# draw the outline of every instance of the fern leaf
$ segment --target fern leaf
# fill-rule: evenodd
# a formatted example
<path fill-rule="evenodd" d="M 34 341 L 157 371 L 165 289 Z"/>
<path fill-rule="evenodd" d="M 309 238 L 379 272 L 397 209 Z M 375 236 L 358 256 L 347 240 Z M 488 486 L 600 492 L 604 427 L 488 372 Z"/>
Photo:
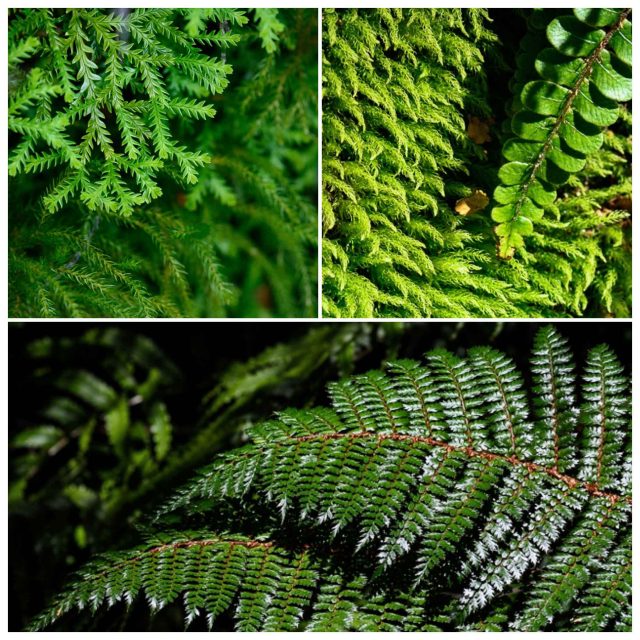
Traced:
<path fill-rule="evenodd" d="M 577 410 L 575 406 L 575 377 L 573 371 L 574 367 L 568 344 L 552 327 L 541 329 L 537 336 L 532 359 L 532 372 L 534 376 L 534 389 L 536 396 L 534 402 L 539 423 L 538 429 L 534 430 L 533 451 L 549 466 L 556 468 L 561 472 L 574 467 L 576 456 L 575 430 L 577 418 Z"/>
<path fill-rule="evenodd" d="M 301 561 L 273 549 L 273 543 L 236 536 L 228 538 L 213 536 L 200 532 L 187 537 L 183 536 L 150 544 L 130 552 L 108 554 L 85 569 L 83 574 L 87 579 L 84 588 L 73 590 L 62 596 L 48 613 L 35 620 L 31 629 L 41 629 L 73 608 L 90 608 L 94 611 L 104 603 L 112 605 L 119 601 L 131 602 L 139 595 L 143 593 L 151 610 L 160 610 L 176 600 L 182 592 L 186 592 L 185 601 L 187 622 L 202 608 L 207 613 L 210 624 L 238 594 L 239 600 L 239 612 L 243 620 L 238 630 L 254 628 L 267 613 L 269 606 L 262 597 L 270 591 L 275 593 L 280 572 L 289 562 L 305 576 L 298 584 L 298 590 L 310 591 L 301 584 L 313 585 L 313 571 L 308 567 L 301 567 Z M 295 606 L 290 598 L 288 606 Z"/>
<path fill-rule="evenodd" d="M 280 34 L 284 31 L 285 25 L 278 20 L 278 9 L 254 9 L 259 26 L 258 27 L 259 35 L 263 46 L 267 53 L 274 53 L 277 49 L 277 44 Z"/>
<path fill-rule="evenodd" d="M 522 388 L 522 377 L 505 355 L 488 348 L 474 348 L 465 359 L 440 349 L 426 355 L 426 365 L 406 360 L 391 364 L 385 372 L 375 371 L 330 385 L 332 407 L 281 412 L 271 421 L 251 427 L 248 444 L 218 457 L 158 512 L 157 524 L 182 518 L 230 518 L 240 524 L 257 509 L 266 516 L 263 537 L 229 539 L 229 535 L 186 534 L 154 548 L 117 556 L 89 571 L 77 594 L 73 590 L 34 624 L 45 627 L 69 609 L 144 591 L 152 609 L 183 598 L 188 623 L 201 611 L 212 622 L 225 611 L 232 611 L 237 630 L 425 630 L 439 627 L 532 630 L 565 628 L 568 618 L 590 630 L 627 623 L 631 494 L 625 479 L 630 458 L 629 386 L 610 349 L 599 346 L 589 353 L 582 384 L 577 387 L 567 342 L 553 329 L 545 326 L 536 337 L 532 365 L 535 402 L 529 402 Z M 114 583 L 111 574 L 124 575 L 120 568 L 136 562 L 144 569 L 134 587 Z"/>
<path fill-rule="evenodd" d="M 545 566 L 538 584 L 532 590 L 531 595 L 515 622 L 515 629 L 539 630 L 548 625 L 557 614 L 567 610 L 574 598 L 577 591 L 587 585 L 593 565 L 604 558 L 610 549 L 618 527 L 628 519 L 628 505 L 623 503 L 613 503 L 606 499 L 598 499 L 593 501 L 580 521 L 569 533 L 557 551 Z"/>
<path fill-rule="evenodd" d="M 595 349 L 590 353 L 584 375 L 584 398 L 586 402 L 581 414 L 585 420 L 583 436 L 583 466 L 579 475 L 583 479 L 605 489 L 621 486 L 620 464 L 624 455 L 624 443 L 627 435 L 621 427 L 626 424 L 629 418 L 629 411 L 627 381 L 622 374 L 622 369 L 611 351 L 603 346 Z"/>
<path fill-rule="evenodd" d="M 547 37 L 553 48 L 543 50 L 536 60 L 535 67 L 542 79 L 529 82 L 523 87 L 520 99 L 522 109 L 513 117 L 512 128 L 517 137 L 506 140 L 502 153 L 508 162 L 501 167 L 499 173 L 501 185 L 496 188 L 494 199 L 498 204 L 492 210 L 492 219 L 499 224 L 495 229 L 499 239 L 498 257 L 509 259 L 524 245 L 524 236 L 532 235 L 534 222 L 540 222 L 545 207 L 556 199 L 555 186 L 563 185 L 571 175 L 584 167 L 588 154 L 598 150 L 603 142 L 601 128 L 614 124 L 619 114 L 617 103 L 631 100 L 631 69 L 624 59 L 617 56 L 613 44 L 621 41 L 626 30 L 630 36 L 629 10 L 622 10 L 616 16 L 612 10 L 603 18 L 576 8 L 574 16 L 561 16 L 554 19 L 547 28 Z"/>
<path fill-rule="evenodd" d="M 332 247 L 323 260 L 323 293 L 328 315 L 343 317 L 455 317 L 466 317 L 477 298 L 467 294 L 463 303 L 456 300 L 457 294 L 475 279 L 460 283 L 461 274 L 469 272 L 469 261 L 456 250 L 460 247 L 443 239 L 461 223 L 452 213 L 445 199 L 455 191 L 453 174 L 464 169 L 464 121 L 459 110 L 472 93 L 469 77 L 482 75 L 482 50 L 495 38 L 487 27 L 485 11 L 454 12 L 449 10 L 409 9 L 399 10 L 324 10 L 323 117 L 323 239 Z M 495 279 L 485 282 L 495 299 Z"/>
<path fill-rule="evenodd" d="M 172 96 L 166 69 L 177 68 L 210 94 L 220 93 L 226 86 L 231 67 L 201 53 L 196 38 L 182 36 L 170 13 L 139 10 L 123 15 L 102 10 L 75 10 L 59 15 L 45 9 L 30 9 L 14 13 L 12 20 L 15 43 L 11 50 L 13 65 L 25 76 L 10 93 L 10 130 L 20 135 L 20 153 L 11 164 L 12 176 L 27 170 L 42 172 L 45 167 L 37 159 L 38 142 L 46 143 L 46 151 L 62 152 L 58 163 L 68 165 L 68 175 L 55 182 L 45 202 L 47 209 L 53 214 L 65 205 L 64 180 L 73 180 L 81 198 L 94 209 L 104 209 L 130 215 L 132 207 L 161 194 L 154 173 L 144 167 L 150 155 L 146 140 L 152 142 L 159 168 L 168 169 L 167 161 L 174 158 L 181 164 L 183 178 L 192 184 L 196 179 L 196 168 L 202 165 L 200 156 L 192 155 L 175 143 L 168 123 L 171 118 L 214 118 L 215 111 L 209 104 Z M 36 19 L 48 34 L 52 57 L 43 56 L 29 69 L 25 65 L 35 50 L 33 36 L 29 35 L 29 19 Z M 125 157 L 148 184 L 144 195 L 125 187 L 126 179 L 121 157 Z M 38 114 L 35 109 L 38 100 L 51 93 L 64 95 L 66 103 L 55 112 Z M 93 183 L 100 170 L 113 176 L 108 185 L 96 190 Z M 124 199 L 121 208 L 108 192 L 113 190 Z M 67 34 L 66 38 L 58 37 L 61 30 Z M 125 153 L 120 152 L 120 139 Z"/>
<path fill-rule="evenodd" d="M 572 619 L 576 629 L 588 629 L 592 630 L 605 628 L 612 620 L 621 621 L 623 617 L 621 609 L 629 602 L 631 593 L 631 543 L 630 536 L 626 536 L 609 556 L 606 562 L 598 565 L 596 571 L 590 575 L 590 581 L 585 587 L 579 598 L 579 606 L 573 615 Z"/>

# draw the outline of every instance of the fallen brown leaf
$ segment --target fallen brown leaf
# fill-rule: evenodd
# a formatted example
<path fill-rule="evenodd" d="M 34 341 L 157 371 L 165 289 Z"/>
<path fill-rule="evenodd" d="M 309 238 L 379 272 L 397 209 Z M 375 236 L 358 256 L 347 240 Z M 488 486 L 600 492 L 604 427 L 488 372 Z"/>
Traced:
<path fill-rule="evenodd" d="M 467 132 L 468 137 L 474 142 L 478 144 L 484 144 L 492 140 L 490 133 L 490 126 L 495 121 L 492 119 L 482 119 L 476 116 L 471 116 L 468 123 Z"/>
<path fill-rule="evenodd" d="M 455 207 L 455 211 L 459 214 L 464 216 L 472 214 L 485 208 L 488 204 L 490 200 L 486 193 L 481 190 L 475 190 L 470 196 L 457 200 Z"/>

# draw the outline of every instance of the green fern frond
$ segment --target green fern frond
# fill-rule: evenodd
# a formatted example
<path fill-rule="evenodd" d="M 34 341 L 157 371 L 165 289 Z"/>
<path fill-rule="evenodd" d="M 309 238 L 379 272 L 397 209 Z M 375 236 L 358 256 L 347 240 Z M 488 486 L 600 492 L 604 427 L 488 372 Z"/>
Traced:
<path fill-rule="evenodd" d="M 510 26 L 503 13 L 416 9 L 412 11 L 324 11 L 323 116 L 323 283 L 324 314 L 334 317 L 507 317 L 630 316 L 630 202 L 628 198 L 631 176 L 630 107 L 616 102 L 617 123 L 606 128 L 580 121 L 573 104 L 553 141 L 574 151 L 548 149 L 554 158 L 561 153 L 574 163 L 553 190 L 545 179 L 531 181 L 528 206 L 536 221 L 529 230 L 513 260 L 497 258 L 494 222 L 480 210 L 465 214 L 467 200 L 480 192 L 494 194 L 493 210 L 509 216 L 522 191 L 521 184 L 501 184 L 495 157 L 500 148 L 528 150 L 528 158 L 504 166 L 530 167 L 555 123 L 554 115 L 537 115 L 520 100 L 525 86 L 557 86 L 567 93 L 567 73 L 585 68 L 587 56 L 566 56 L 551 46 L 545 29 L 563 18 L 560 12 L 548 10 L 513 12 L 514 27 L 524 31 L 508 93 L 499 81 L 509 79 Z M 601 61 L 591 60 L 593 72 L 612 64 L 628 81 L 630 40 L 623 40 L 624 28 L 612 38 L 623 58 L 607 44 Z M 588 27 L 572 16 L 569 23 L 586 32 L 604 33 L 611 28 Z M 507 106 L 508 121 L 493 103 L 514 94 Z M 416 33 L 407 25 L 428 22 Z M 502 51 L 495 45 L 497 35 L 503 42 Z M 604 82 L 604 71 L 597 71 L 598 82 Z M 553 63 L 563 59 L 570 67 Z M 555 77 L 564 68 L 565 79 Z"/>
<path fill-rule="evenodd" d="M 55 214 L 66 202 L 60 187 L 67 179 L 75 183 L 74 191 L 93 210 L 105 208 L 130 216 L 133 206 L 149 202 L 159 195 L 155 172 L 173 162 L 178 162 L 181 179 L 194 183 L 197 167 L 202 165 L 204 155 L 187 153 L 172 140 L 168 123 L 170 118 L 213 117 L 214 111 L 208 105 L 180 102 L 171 98 L 167 80 L 167 69 L 177 68 L 213 95 L 224 90 L 231 67 L 201 53 L 196 39 L 197 35 L 208 36 L 208 23 L 202 23 L 202 32 L 186 37 L 166 10 L 135 10 L 128 14 L 95 10 L 79 10 L 63 14 L 44 9 L 17 12 L 12 15 L 12 36 L 15 48 L 12 57 L 17 85 L 10 94 L 9 130 L 20 136 L 21 148 L 30 147 L 32 152 L 11 160 L 10 176 L 19 174 L 26 163 L 34 170 L 35 149 L 51 155 L 49 161 L 68 169 L 66 176 L 54 178 L 45 208 Z M 22 69 L 17 66 L 33 50 L 32 33 L 34 23 L 57 44 L 54 55 L 40 57 L 32 68 Z M 67 105 L 55 112 L 39 113 L 35 106 L 37 97 L 43 90 L 38 83 L 54 96 L 63 94 Z M 129 182 L 130 170 L 117 161 L 125 157 L 155 189 L 136 192 Z M 147 162 L 155 158 L 160 161 L 151 171 Z M 59 32 L 66 32 L 67 38 L 58 39 Z M 124 154 L 117 149 L 119 140 L 124 148 Z M 237 11 L 227 9 L 227 19 Z M 50 133 L 53 126 L 57 137 Z"/>
<path fill-rule="evenodd" d="M 631 506 L 629 384 L 613 353 L 605 346 L 590 350 L 581 387 L 575 390 L 574 364 L 566 343 L 554 329 L 544 328 L 537 337 L 532 362 L 534 403 L 528 399 L 521 374 L 507 357 L 489 348 L 473 348 L 465 359 L 439 349 L 428 354 L 424 363 L 407 360 L 328 386 L 333 408 L 288 410 L 246 432 L 251 442 L 218 458 L 159 511 L 157 523 L 217 518 L 221 528 L 261 512 L 264 524 L 251 539 L 224 534 L 168 532 L 162 543 L 110 556 L 85 572 L 82 580 L 33 623 L 35 628 L 45 627 L 74 607 L 109 605 L 143 592 L 152 610 L 183 597 L 187 623 L 200 611 L 212 626 L 223 611 L 232 610 L 237 630 L 420 630 L 472 628 L 559 630 L 578 624 L 591 631 L 625 624 L 629 589 L 629 541 Z M 228 561 L 233 546 L 239 547 L 237 560 Z"/>
<path fill-rule="evenodd" d="M 316 316 L 317 66 L 315 13 L 281 9 L 268 18 L 285 26 L 268 55 L 257 42 L 257 21 L 237 9 L 153 9 L 120 13 L 110 10 L 18 10 L 11 14 L 11 47 L 15 49 L 11 87 L 10 315 L 25 317 L 127 317 Z M 29 37 L 45 29 L 52 36 L 33 50 Z M 225 85 L 231 68 L 226 56 L 240 72 L 231 86 Z M 73 19 L 72 36 L 58 37 Z M 86 87 L 79 91 L 78 64 Z"/>
<path fill-rule="evenodd" d="M 564 184 L 571 175 L 584 167 L 587 155 L 599 150 L 603 142 L 602 127 L 614 125 L 618 118 L 618 103 L 631 100 L 631 36 L 630 9 L 620 11 L 575 9 L 575 16 L 562 16 L 554 19 L 547 27 L 547 36 L 552 47 L 542 50 L 536 59 L 535 67 L 541 78 L 525 84 L 520 97 L 521 108 L 513 117 L 511 128 L 517 137 L 506 140 L 502 152 L 507 161 L 498 172 L 501 183 L 493 195 L 498 204 L 492 211 L 492 219 L 499 223 L 495 230 L 500 240 L 499 253 L 500 258 L 510 258 L 524 243 L 523 237 L 531 234 L 534 222 L 539 221 L 546 207 L 557 199 L 554 187 Z"/>
<path fill-rule="evenodd" d="M 448 213 L 445 200 L 447 177 L 463 169 L 465 124 L 459 110 L 470 95 L 465 83 L 468 76 L 482 73 L 482 49 L 496 39 L 486 26 L 487 12 L 464 12 L 417 9 L 393 12 L 386 10 L 324 10 L 323 113 L 323 152 L 324 230 L 326 240 L 344 249 L 348 259 L 340 267 L 328 256 L 324 263 L 324 294 L 335 315 L 343 317 L 392 316 L 466 316 L 468 311 L 461 305 L 444 305 L 445 300 L 454 297 L 446 274 L 433 259 L 433 244 L 442 249 L 442 234 L 455 229 L 459 223 Z M 448 246 L 445 255 L 453 271 L 461 274 L 467 267 Z M 429 286 L 441 279 L 445 294 L 434 300 Z M 347 278 L 337 278 L 336 271 L 346 272 Z M 357 303 L 366 296 L 370 301 Z M 496 308 L 490 315 L 500 315 Z"/>

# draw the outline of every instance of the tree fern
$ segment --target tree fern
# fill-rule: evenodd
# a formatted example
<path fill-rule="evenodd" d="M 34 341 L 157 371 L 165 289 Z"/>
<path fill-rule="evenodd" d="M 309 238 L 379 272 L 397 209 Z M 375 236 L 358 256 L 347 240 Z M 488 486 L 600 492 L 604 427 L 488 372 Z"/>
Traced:
<path fill-rule="evenodd" d="M 556 199 L 555 185 L 564 185 L 569 175 L 584 167 L 587 155 L 598 150 L 603 142 L 601 127 L 613 125 L 618 118 L 618 102 L 628 101 L 632 98 L 631 63 L 631 24 L 628 19 L 631 10 L 593 9 L 575 9 L 575 16 L 562 16 L 554 19 L 547 27 L 547 36 L 553 48 L 542 49 L 534 64 L 542 79 L 526 83 L 520 97 L 521 109 L 513 116 L 512 129 L 516 136 L 505 143 L 502 153 L 509 162 L 501 167 L 499 174 L 501 184 L 494 193 L 494 199 L 501 205 L 493 208 L 492 217 L 497 223 L 496 232 L 500 239 L 499 255 L 503 258 L 511 257 L 516 249 L 523 246 L 523 237 L 532 232 L 532 222 L 539 221 L 545 207 Z"/>
<path fill-rule="evenodd" d="M 286 411 L 249 431 L 250 443 L 219 457 L 161 509 L 156 518 L 157 534 L 149 534 L 140 549 L 112 553 L 86 567 L 77 580 L 31 626 L 42 629 L 84 607 L 95 613 L 99 607 L 133 602 L 143 594 L 152 612 L 180 599 L 187 624 L 204 615 L 211 628 L 221 614 L 231 611 L 237 630 L 432 630 L 441 629 L 594 630 L 629 629 L 631 477 L 630 392 L 628 382 L 612 351 L 606 345 L 590 350 L 578 384 L 567 342 L 551 327 L 540 329 L 532 355 L 531 403 L 516 365 L 505 356 L 484 346 L 471 349 L 465 359 L 440 349 L 426 355 L 425 361 L 400 360 L 386 368 L 329 385 L 333 407 Z M 185 527 L 178 532 L 167 529 L 179 521 Z"/>

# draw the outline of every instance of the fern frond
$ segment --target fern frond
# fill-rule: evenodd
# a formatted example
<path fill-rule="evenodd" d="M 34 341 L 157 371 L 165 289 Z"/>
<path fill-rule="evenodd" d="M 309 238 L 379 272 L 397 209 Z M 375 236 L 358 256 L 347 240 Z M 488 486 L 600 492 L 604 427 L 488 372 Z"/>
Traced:
<path fill-rule="evenodd" d="M 468 260 L 442 239 L 444 234 L 454 232 L 459 223 L 450 213 L 444 198 L 450 194 L 449 178 L 464 170 L 464 121 L 459 111 L 471 93 L 467 85 L 468 75 L 482 74 L 482 51 L 495 37 L 486 26 L 487 12 L 419 9 L 393 12 L 382 10 L 328 10 L 323 13 L 324 32 L 323 93 L 323 203 L 325 240 L 343 249 L 340 266 L 337 259 L 324 260 L 323 290 L 332 315 L 343 317 L 400 316 L 467 316 L 471 307 L 490 307 L 465 289 L 473 278 L 460 283 L 459 275 L 469 271 Z M 488 315 L 511 315 L 506 306 L 495 305 Z M 484 283 L 495 299 L 496 286 L 488 281 Z M 448 302 L 460 296 L 459 303 Z M 472 21 L 476 29 L 467 28 Z"/>
<path fill-rule="evenodd" d="M 130 215 L 132 206 L 159 196 L 155 173 L 173 160 L 181 164 L 183 180 L 196 181 L 196 167 L 203 165 L 173 141 L 169 125 L 170 118 L 212 118 L 215 111 L 208 105 L 171 96 L 166 70 L 177 67 L 211 95 L 224 91 L 232 67 L 201 53 L 196 38 L 182 35 L 179 27 L 166 12 L 135 10 L 129 14 L 100 10 L 74 10 L 62 15 L 47 9 L 17 11 L 11 16 L 14 45 L 11 52 L 15 74 L 23 73 L 19 83 L 10 93 L 9 130 L 18 135 L 23 157 L 12 164 L 12 175 L 19 174 L 26 163 L 32 172 L 43 168 L 32 161 L 37 151 L 61 153 L 58 163 L 69 167 L 68 177 L 54 178 L 46 205 L 51 213 L 58 211 L 66 202 L 60 187 L 67 179 L 73 181 L 80 197 L 94 209 L 105 209 Z M 50 37 L 51 57 L 43 56 L 30 68 L 19 68 L 34 51 L 30 27 L 32 22 L 40 24 Z M 126 170 L 118 161 L 123 155 L 153 187 L 143 194 L 124 186 L 127 182 Z M 45 116 L 35 108 L 43 91 L 56 95 L 64 94 L 67 105 Z M 152 141 L 158 164 L 151 172 L 146 162 L 153 158 L 146 140 Z M 94 182 L 101 172 L 103 184 L 97 189 Z M 121 204 L 108 196 L 110 191 L 123 200 Z M 207 36 L 207 24 L 203 23 L 201 35 Z M 119 151 L 119 140 L 125 148 L 125 155 Z M 61 30 L 67 33 L 67 38 L 58 38 Z M 50 134 L 53 125 L 56 129 L 56 138 Z"/>
<path fill-rule="evenodd" d="M 502 153 L 507 161 L 498 172 L 501 183 L 493 195 L 498 204 L 492 211 L 492 219 L 499 223 L 495 230 L 500 242 L 498 255 L 502 258 L 511 258 L 516 250 L 524 245 L 523 237 L 532 234 L 533 224 L 541 219 L 545 206 L 555 202 L 556 196 L 555 187 L 564 184 L 571 175 L 584 167 L 587 155 L 598 150 L 603 142 L 602 127 L 614 124 L 618 118 L 618 102 L 631 100 L 631 68 L 627 61 L 631 40 L 630 9 L 602 14 L 576 9 L 575 16 L 562 16 L 554 19 L 547 28 L 547 36 L 553 48 L 542 50 L 536 60 L 535 67 L 542 79 L 529 82 L 523 87 L 520 99 L 522 107 L 513 117 L 512 128 L 517 137 L 506 140 Z M 617 55 L 616 48 L 622 52 L 622 59 Z"/>
<path fill-rule="evenodd" d="M 577 17 L 546 10 L 513 13 L 513 20 L 526 19 L 510 90 L 515 96 L 507 107 L 510 123 L 502 122 L 502 110 L 488 105 L 505 94 L 508 67 L 492 44 L 499 35 L 506 55 L 514 45 L 509 24 L 502 13 L 423 9 L 409 12 L 324 11 L 323 118 L 323 235 L 330 247 L 323 259 L 323 297 L 326 315 L 341 317 L 546 317 L 630 315 L 630 223 L 609 215 L 620 201 L 629 212 L 628 191 L 631 165 L 629 106 L 604 95 L 622 90 L 629 99 L 631 45 L 629 16 L 614 35 L 615 23 L 588 25 L 591 15 L 577 10 Z M 600 103 L 609 105 L 611 118 L 617 122 L 605 128 L 584 118 L 578 110 L 588 103 L 579 92 L 564 117 L 557 120 L 560 104 L 534 92 L 550 87 L 567 97 L 590 58 L 572 43 L 565 54 L 560 51 L 572 28 L 578 34 L 595 34 L 592 65 L 582 87 L 606 85 Z M 476 192 L 493 193 L 493 210 L 500 234 L 520 224 L 513 237 L 518 244 L 517 260 L 496 257 L 495 232 L 490 217 L 466 206 Z M 496 177 L 493 136 L 512 160 Z M 522 172 L 532 168 L 549 135 L 551 140 L 524 195 Z M 609 66 L 620 78 L 615 90 L 606 79 Z M 605 34 L 611 37 L 601 55 L 594 51 Z M 522 198 L 518 222 L 507 223 Z M 555 25 L 551 41 L 546 35 L 548 25 Z M 600 189 L 610 189 L 608 199 Z"/>
<path fill-rule="evenodd" d="M 316 575 L 305 550 L 295 554 L 280 549 L 271 542 L 236 536 L 225 537 L 207 532 L 194 532 L 169 539 L 166 533 L 162 538 L 130 552 L 109 554 L 85 568 L 82 575 L 90 579 L 84 583 L 86 588 L 72 590 L 58 600 L 51 611 L 34 621 L 32 629 L 43 628 L 72 609 L 90 608 L 94 612 L 103 602 L 112 606 L 119 601 L 130 603 L 142 593 L 152 611 L 160 610 L 183 596 L 186 625 L 202 612 L 206 612 L 210 624 L 238 597 L 239 631 L 257 630 L 265 622 L 273 623 L 278 615 L 282 616 L 280 605 L 285 605 L 285 610 L 294 620 L 301 616 L 310 599 Z M 288 588 L 283 599 L 275 597 L 279 587 Z"/>
<path fill-rule="evenodd" d="M 231 607 L 238 630 L 348 629 L 421 630 L 437 628 L 512 628 L 520 630 L 565 629 L 569 618 L 591 630 L 626 623 L 629 573 L 629 541 L 631 502 L 629 385 L 611 350 L 597 346 L 588 356 L 583 383 L 578 390 L 567 344 L 554 329 L 543 328 L 536 339 L 532 361 L 534 402 L 527 401 L 522 378 L 509 358 L 489 348 L 473 348 L 465 360 L 440 349 L 427 355 L 425 364 L 407 360 L 390 364 L 386 372 L 375 371 L 329 385 L 332 407 L 285 411 L 246 432 L 251 442 L 218 458 L 160 510 L 157 521 L 191 518 L 209 520 L 216 513 L 223 527 L 228 509 L 232 523 L 242 522 L 242 513 L 257 509 L 265 514 L 264 537 L 228 539 L 229 534 L 171 533 L 163 544 L 113 556 L 86 571 L 84 580 L 34 623 L 35 628 L 46 626 L 69 610 L 93 602 L 95 606 L 144 593 L 152 610 L 183 597 L 188 623 L 200 612 L 212 623 Z M 232 564 L 229 559 L 233 545 L 239 548 Z"/>
<path fill-rule="evenodd" d="M 615 548 L 608 556 L 606 561 L 597 565 L 596 571 L 592 574 L 590 583 L 586 585 L 579 599 L 579 606 L 573 614 L 572 621 L 577 629 L 602 629 L 608 626 L 612 620 L 624 630 L 631 630 L 626 618 L 626 611 L 631 595 L 631 539 L 629 535 L 625 535 Z"/>

